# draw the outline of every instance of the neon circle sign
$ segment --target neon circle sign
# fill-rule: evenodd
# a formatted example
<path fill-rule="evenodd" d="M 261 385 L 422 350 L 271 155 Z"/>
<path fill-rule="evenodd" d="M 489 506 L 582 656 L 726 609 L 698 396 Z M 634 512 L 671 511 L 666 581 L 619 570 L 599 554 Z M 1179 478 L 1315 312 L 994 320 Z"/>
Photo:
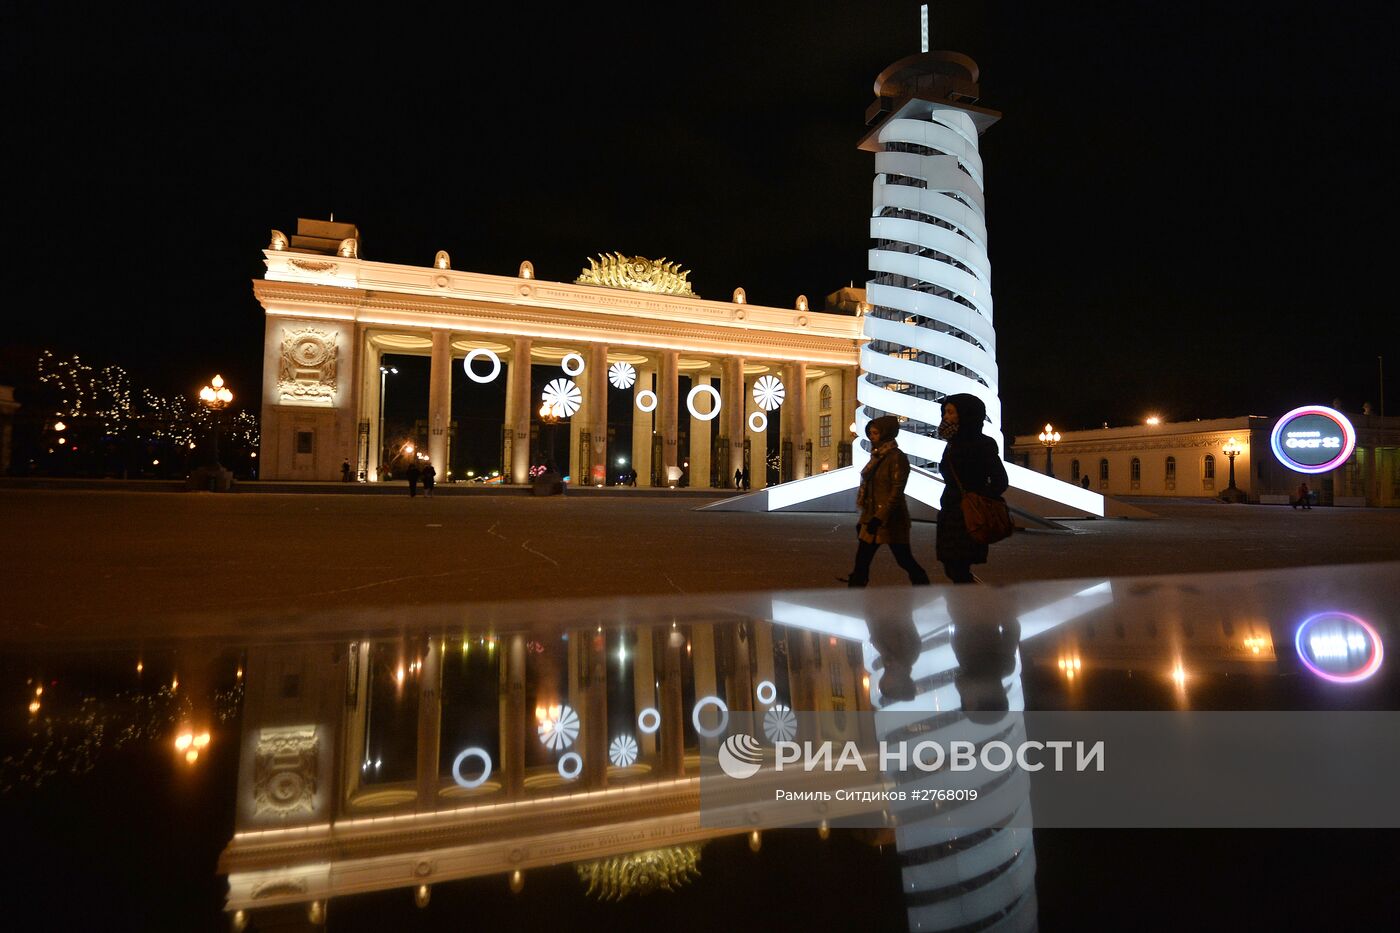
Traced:
<path fill-rule="evenodd" d="M 1301 473 L 1314 474 L 1329 472 L 1344 463 L 1351 455 L 1355 447 L 1356 435 L 1353 426 L 1342 413 L 1324 406 L 1312 405 L 1297 408 L 1282 416 L 1276 424 L 1271 435 L 1271 445 L 1274 455 L 1285 467 Z"/>
<path fill-rule="evenodd" d="M 1334 683 L 1349 684 L 1367 679 L 1379 670 L 1383 657 L 1383 645 L 1377 630 L 1367 622 L 1349 613 L 1337 612 L 1323 612 L 1307 618 L 1299 625 L 1295 637 L 1295 647 L 1301 661 L 1314 675 Z"/>

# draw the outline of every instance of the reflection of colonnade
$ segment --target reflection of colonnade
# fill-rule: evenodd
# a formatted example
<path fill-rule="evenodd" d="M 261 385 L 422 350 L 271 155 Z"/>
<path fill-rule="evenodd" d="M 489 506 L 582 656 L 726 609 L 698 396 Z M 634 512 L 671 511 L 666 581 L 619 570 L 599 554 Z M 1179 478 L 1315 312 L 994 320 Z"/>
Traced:
<path fill-rule="evenodd" d="M 444 252 L 432 268 L 368 262 L 358 258 L 358 230 L 351 225 L 302 220 L 298 237 L 277 239 L 264 253 L 268 272 L 253 287 L 267 315 L 264 378 L 262 477 L 269 479 L 337 479 L 345 459 L 364 480 L 380 479 L 404 438 L 381 436 L 383 395 L 397 390 L 380 371 L 387 355 L 425 356 L 430 360 L 423 441 L 440 477 L 463 473 L 452 461 L 454 380 L 458 398 L 503 379 L 506 395 L 500 414 L 501 472 L 507 482 L 524 483 L 542 456 L 532 445 L 541 402 L 538 377 L 570 379 L 579 393 L 567 418 L 568 452 L 555 451 L 580 486 L 616 482 L 620 473 L 636 468 L 638 485 L 734 486 L 734 470 L 747 467 L 754 488 L 768 484 L 766 465 L 769 435 L 784 463 L 774 478 L 795 479 L 848 464 L 861 324 L 855 315 L 808 311 L 804 297 L 793 310 L 750 305 L 739 290 L 732 302 L 536 280 L 527 262 L 514 278 L 453 271 Z M 782 382 L 782 405 L 756 418 L 755 385 L 769 376 Z M 614 406 L 626 404 L 626 389 L 632 390 L 630 437 Z M 712 421 L 707 418 L 716 396 L 722 409 Z"/>
<path fill-rule="evenodd" d="M 340 895 L 490 875 L 698 842 L 737 831 L 701 826 L 699 812 L 700 723 L 710 725 L 716 697 L 741 720 L 773 702 L 814 710 L 868 711 L 857 644 L 750 619 L 743 622 L 690 622 L 359 640 L 334 650 L 325 644 L 260 647 L 248 651 L 236 831 L 220 862 L 230 884 L 228 911 L 326 903 Z"/>

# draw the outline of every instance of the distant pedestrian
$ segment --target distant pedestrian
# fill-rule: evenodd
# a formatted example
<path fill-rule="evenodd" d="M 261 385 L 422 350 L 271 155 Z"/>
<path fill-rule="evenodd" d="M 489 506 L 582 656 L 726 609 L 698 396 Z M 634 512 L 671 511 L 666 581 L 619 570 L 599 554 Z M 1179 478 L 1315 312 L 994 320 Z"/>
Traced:
<path fill-rule="evenodd" d="M 972 493 L 998 499 L 1008 487 L 1008 478 L 995 441 L 981 432 L 986 418 L 985 403 L 971 394 L 957 394 L 945 397 L 938 435 L 947 442 L 940 465 L 940 474 L 945 483 L 937 522 L 936 553 L 949 579 L 955 583 L 977 583 L 971 569 L 972 565 L 986 563 L 989 545 L 975 541 L 968 530 L 963 513 L 963 493 Z"/>
<path fill-rule="evenodd" d="M 347 483 L 351 482 L 351 467 L 348 459 L 343 461 L 341 468 L 342 482 Z"/>
<path fill-rule="evenodd" d="M 736 468 L 734 475 L 735 490 L 742 490 L 743 486 L 743 473 L 742 468 Z"/>
<path fill-rule="evenodd" d="M 743 488 L 746 492 L 751 489 L 751 482 L 750 471 L 746 466 L 742 471 L 742 480 Z"/>
<path fill-rule="evenodd" d="M 866 432 L 872 448 L 870 460 L 862 470 L 857 500 L 860 511 L 857 529 L 859 541 L 854 568 L 844 580 L 852 588 L 867 586 L 872 561 L 881 544 L 888 544 L 899 566 L 905 570 L 914 586 L 930 583 L 927 573 L 914 557 L 910 547 L 911 519 L 905 494 L 909 471 L 909 460 L 899 448 L 896 440 L 899 430 L 898 417 L 887 415 L 873 420 L 867 425 Z"/>
<path fill-rule="evenodd" d="M 406 472 L 410 497 L 416 497 L 417 493 L 418 483 L 421 476 L 421 471 L 416 461 L 411 463 Z"/>
<path fill-rule="evenodd" d="M 1291 505 L 1296 511 L 1300 506 L 1305 510 L 1311 510 L 1310 499 L 1310 489 L 1305 481 L 1301 483 L 1297 493 L 1298 499 Z"/>
<path fill-rule="evenodd" d="M 1080 485 L 1084 489 L 1089 489 L 1090 485 L 1090 481 L 1089 476 L 1086 474 L 1081 477 Z"/>
<path fill-rule="evenodd" d="M 435 486 L 436 471 L 431 462 L 425 464 L 422 473 L 422 481 L 425 496 L 432 497 Z"/>

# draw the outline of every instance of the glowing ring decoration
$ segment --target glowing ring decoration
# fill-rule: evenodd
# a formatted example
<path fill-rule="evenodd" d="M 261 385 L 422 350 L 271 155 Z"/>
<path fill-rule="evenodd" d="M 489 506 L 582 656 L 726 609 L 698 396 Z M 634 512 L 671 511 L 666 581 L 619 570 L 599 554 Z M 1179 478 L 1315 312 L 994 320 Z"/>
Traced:
<path fill-rule="evenodd" d="M 726 704 L 717 696 L 711 695 L 702 698 L 695 704 L 692 714 L 692 722 L 697 733 L 708 738 L 714 738 L 719 736 L 727 729 L 729 721 L 729 712 Z M 710 730 L 703 727 L 700 721 L 700 711 L 708 706 L 714 706 L 721 714 L 720 724 L 714 729 Z"/>
<path fill-rule="evenodd" d="M 777 377 L 770 375 L 764 375 L 757 380 L 752 391 L 752 395 L 756 404 L 765 411 L 772 411 L 778 409 L 783 403 L 785 396 L 785 389 L 781 381 Z"/>
<path fill-rule="evenodd" d="M 1295 635 L 1295 649 L 1300 659 L 1310 672 L 1321 678 L 1334 683 L 1345 684 L 1357 683 L 1370 677 L 1380 669 L 1383 658 L 1383 643 L 1377 630 L 1364 620 L 1345 612 L 1322 612 L 1309 617 L 1300 624 Z M 1332 621 L 1356 626 L 1363 630 L 1355 635 L 1361 642 L 1369 642 L 1370 656 L 1363 665 L 1350 673 L 1340 674 L 1323 670 L 1316 662 L 1316 649 L 1311 640 L 1305 650 L 1304 637 L 1308 630 L 1325 621 Z M 1347 656 L 1354 645 L 1351 638 L 1346 638 L 1343 647 Z"/>
<path fill-rule="evenodd" d="M 644 412 L 651 412 L 655 410 L 658 404 L 658 400 L 655 392 L 649 389 L 644 389 L 637 393 L 635 399 L 636 405 L 638 409 Z"/>
<path fill-rule="evenodd" d="M 637 722 L 639 730 L 645 734 L 653 734 L 657 732 L 661 724 L 661 718 L 658 711 L 655 708 L 649 707 L 644 709 L 639 713 Z"/>
<path fill-rule="evenodd" d="M 452 775 L 455 782 L 464 789 L 473 789 L 482 785 L 488 780 L 492 772 L 492 761 L 490 755 L 483 749 L 479 747 L 471 747 L 464 750 L 457 755 L 452 766 Z M 479 777 L 471 780 L 466 779 L 461 776 L 461 767 L 467 757 L 478 757 L 484 762 L 484 771 Z"/>
<path fill-rule="evenodd" d="M 585 368 L 585 362 L 582 356 L 575 352 L 570 352 L 563 357 L 560 364 L 562 369 L 567 376 L 574 377 L 583 373 Z M 570 369 L 570 362 L 576 362 L 576 368 Z"/>
<path fill-rule="evenodd" d="M 773 704 L 777 697 L 776 685 L 771 681 L 765 680 L 758 684 L 755 692 L 757 700 L 761 703 L 766 704 Z"/>
<path fill-rule="evenodd" d="M 689 413 L 692 417 L 702 421 L 712 421 L 720 412 L 722 405 L 720 394 L 712 385 L 704 384 L 698 384 L 693 386 L 688 394 L 686 402 Z M 703 414 L 697 411 L 694 402 L 696 395 L 702 392 L 706 392 L 711 396 L 713 403 L 709 414 Z"/>
<path fill-rule="evenodd" d="M 767 430 L 768 424 L 768 419 L 766 414 L 762 411 L 754 411 L 748 415 L 748 426 L 753 433 L 761 433 Z"/>
<path fill-rule="evenodd" d="M 623 735 L 615 738 L 610 745 L 609 758 L 612 764 L 620 768 L 630 766 L 635 763 L 638 757 L 638 745 L 635 739 L 629 735 Z"/>
<path fill-rule="evenodd" d="M 581 773 L 583 766 L 582 757 L 576 752 L 568 752 L 562 756 L 559 760 L 557 768 L 559 775 L 566 780 L 575 780 Z M 573 766 L 571 770 L 566 771 L 566 763 L 572 763 Z"/>
<path fill-rule="evenodd" d="M 609 368 L 609 381 L 615 387 L 621 389 L 631 388 L 636 380 L 636 371 L 632 364 L 625 362 L 614 362 Z"/>
<path fill-rule="evenodd" d="M 1296 472 L 1308 474 L 1318 474 L 1328 472 L 1345 463 L 1354 451 L 1356 440 L 1356 433 L 1350 421 L 1341 413 L 1329 407 L 1317 405 L 1310 405 L 1296 408 L 1282 416 L 1274 426 L 1270 439 L 1271 448 L 1275 456 L 1285 467 Z M 1301 463 L 1285 452 L 1281 437 L 1285 428 L 1295 420 L 1307 416 L 1321 417 L 1333 422 L 1341 430 L 1342 440 L 1339 454 L 1326 462 L 1316 465 Z"/>
<path fill-rule="evenodd" d="M 554 379 L 547 384 L 542 392 L 542 402 L 550 407 L 557 416 L 564 417 L 569 417 L 575 414 L 581 407 L 581 393 L 576 383 L 569 379 Z"/>
<path fill-rule="evenodd" d="M 477 348 L 468 352 L 463 363 L 465 372 L 469 379 L 480 384 L 486 384 L 494 381 L 499 375 L 502 369 L 502 364 L 497 354 L 493 350 L 482 348 Z M 485 357 L 493 365 L 490 373 L 484 377 L 477 375 L 472 366 L 475 359 Z"/>

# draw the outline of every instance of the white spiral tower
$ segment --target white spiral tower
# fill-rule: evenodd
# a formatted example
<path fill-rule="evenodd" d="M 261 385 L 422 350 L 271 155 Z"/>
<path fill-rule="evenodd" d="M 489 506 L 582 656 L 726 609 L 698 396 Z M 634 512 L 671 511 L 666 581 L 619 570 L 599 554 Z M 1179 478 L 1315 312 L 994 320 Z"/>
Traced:
<path fill-rule="evenodd" d="M 860 147 L 876 152 L 869 265 L 873 276 L 868 283 L 864 335 L 870 339 L 862 349 L 856 421 L 859 437 L 870 419 L 888 414 L 902 417 L 900 444 L 916 466 L 940 460 L 944 443 L 935 436 L 944 396 L 969 392 L 985 401 L 989 421 L 983 431 L 1002 445 L 982 163 L 977 138 L 1000 114 L 976 106 L 978 70 L 971 58 L 954 52 L 926 52 L 904 58 L 887 68 L 874 83 L 877 99 L 866 116 L 869 130 Z M 866 441 L 855 460 L 864 461 Z"/>
<path fill-rule="evenodd" d="M 890 414 L 901 418 L 899 444 L 913 465 L 906 491 L 910 498 L 936 510 L 944 487 L 934 468 L 946 445 L 936 435 L 944 397 L 964 392 L 984 401 L 988 419 L 982 431 L 1003 447 L 982 161 L 977 147 L 980 135 L 1000 118 L 1000 113 L 979 106 L 979 69 L 971 58 L 953 51 L 925 51 L 899 60 L 880 73 L 859 148 L 876 154 L 868 279 L 856 395 L 854 464 L 704 507 L 719 510 L 851 511 L 869 449 L 864 427 L 874 418 Z M 1024 521 L 1040 521 L 1036 516 L 1082 517 L 1144 513 L 1091 491 L 1013 463 L 1005 463 L 1010 484 L 1005 500 Z"/>

